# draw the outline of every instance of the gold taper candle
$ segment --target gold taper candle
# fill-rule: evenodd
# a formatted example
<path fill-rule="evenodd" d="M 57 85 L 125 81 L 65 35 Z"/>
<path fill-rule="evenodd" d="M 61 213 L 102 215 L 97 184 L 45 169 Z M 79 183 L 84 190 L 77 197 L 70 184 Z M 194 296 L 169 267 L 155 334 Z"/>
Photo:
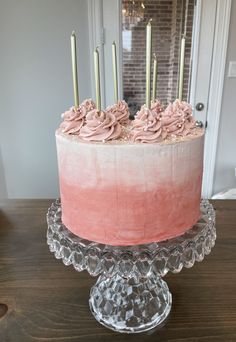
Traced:
<path fill-rule="evenodd" d="M 151 42 L 152 38 L 152 33 L 151 20 L 153 19 L 150 19 L 146 27 L 146 107 L 149 108 L 150 108 L 151 96 L 151 50 L 152 46 Z"/>
<path fill-rule="evenodd" d="M 184 72 L 185 53 L 185 36 L 183 36 L 181 40 L 181 45 L 180 58 L 179 75 L 179 79 L 178 96 L 179 100 L 182 101 L 183 90 Z"/>
<path fill-rule="evenodd" d="M 154 102 L 156 98 L 156 94 L 157 82 L 157 57 L 155 53 L 154 55 L 153 70 L 153 80 L 152 95 L 152 101 Z"/>
<path fill-rule="evenodd" d="M 76 36 L 74 31 L 73 30 L 71 37 L 71 48 L 72 66 L 73 83 L 74 95 L 74 103 L 75 107 L 78 107 L 79 105 L 79 101 L 78 82 L 78 77 L 77 66 L 77 62 L 76 43 Z"/>
<path fill-rule="evenodd" d="M 96 100 L 96 106 L 98 110 L 101 110 L 101 101 L 100 84 L 100 75 L 99 58 L 99 54 L 98 47 L 97 47 L 94 52 L 94 64 L 95 82 Z"/>
<path fill-rule="evenodd" d="M 112 44 L 112 57 L 113 69 L 113 73 L 114 89 L 114 98 L 116 104 L 118 101 L 118 85 L 117 68 L 117 59 L 116 48 L 116 44 L 114 41 Z"/>

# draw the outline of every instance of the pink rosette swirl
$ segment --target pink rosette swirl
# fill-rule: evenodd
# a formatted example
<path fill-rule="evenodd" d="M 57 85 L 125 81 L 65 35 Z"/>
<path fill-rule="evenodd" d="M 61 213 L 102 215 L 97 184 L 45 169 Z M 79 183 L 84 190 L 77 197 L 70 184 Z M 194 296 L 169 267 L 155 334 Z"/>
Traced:
<path fill-rule="evenodd" d="M 124 100 L 120 101 L 118 103 L 108 107 L 106 110 L 106 112 L 113 114 L 116 118 L 118 122 L 122 125 L 128 124 L 130 120 L 129 119 L 130 114 L 129 110 L 128 105 Z"/>
<path fill-rule="evenodd" d="M 95 109 L 95 105 L 93 101 L 91 99 L 87 99 L 83 101 L 79 107 L 71 107 L 69 110 L 62 114 L 63 121 L 60 126 L 61 129 L 63 133 L 78 135 L 82 126 L 84 125 L 85 121 L 86 114 L 90 111 L 94 109 Z"/>
<path fill-rule="evenodd" d="M 103 141 L 103 142 L 119 138 L 121 134 L 121 125 L 117 121 L 116 117 L 113 114 L 95 109 L 91 111 L 86 115 L 86 124 L 81 128 L 80 132 L 80 136 L 83 140 L 90 141 Z"/>
<path fill-rule="evenodd" d="M 152 111 L 154 115 L 158 115 L 164 111 L 164 107 L 163 106 L 159 100 L 156 100 L 151 102 L 151 106 L 150 110 Z M 146 107 L 144 104 L 141 108 L 141 111 L 145 109 L 146 109 Z"/>
<path fill-rule="evenodd" d="M 161 117 L 157 115 L 152 111 L 146 108 L 142 107 L 140 111 L 138 112 L 137 117 L 133 122 L 131 133 L 131 140 L 135 142 L 148 143 L 154 143 L 163 141 L 167 136 L 167 133 L 165 129 L 162 124 Z"/>
<path fill-rule="evenodd" d="M 151 104 L 151 110 L 158 115 L 159 114 L 164 111 L 164 107 L 163 106 L 159 100 L 154 100 L 156 101 L 152 101 Z"/>
<path fill-rule="evenodd" d="M 96 108 L 96 106 L 94 102 L 93 103 L 92 99 L 86 99 L 81 103 L 81 107 L 85 107 L 86 111 L 87 112 L 88 112 Z"/>
<path fill-rule="evenodd" d="M 63 133 L 72 134 L 79 134 L 80 130 L 83 125 L 85 121 L 86 113 L 86 108 L 81 106 L 77 107 L 71 107 L 70 110 L 69 110 L 62 114 L 63 121 L 60 126 L 61 130 Z"/>
<path fill-rule="evenodd" d="M 192 114 L 192 106 L 187 103 L 183 101 L 177 100 L 175 100 L 175 102 L 171 104 L 168 105 L 168 106 L 162 114 L 162 122 L 168 134 L 169 135 L 184 136 L 188 135 L 192 133 L 192 130 L 196 128 L 196 125 L 195 120 Z"/>

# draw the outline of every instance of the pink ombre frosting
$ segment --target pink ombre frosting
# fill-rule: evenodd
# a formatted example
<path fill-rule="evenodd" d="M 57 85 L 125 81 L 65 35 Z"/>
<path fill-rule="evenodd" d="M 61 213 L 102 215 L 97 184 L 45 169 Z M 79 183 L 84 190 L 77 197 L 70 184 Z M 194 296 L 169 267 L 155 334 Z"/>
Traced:
<path fill-rule="evenodd" d="M 149 143 L 161 142 L 162 141 L 167 137 L 167 132 L 163 126 L 162 123 L 160 116 L 155 113 L 151 110 L 148 109 L 144 107 L 143 106 L 139 112 L 138 111 L 137 118 L 134 120 L 131 132 L 131 140 L 136 142 Z"/>
<path fill-rule="evenodd" d="M 112 106 L 111 106 L 106 109 L 107 112 L 113 114 L 116 118 L 117 120 L 120 124 L 125 125 L 129 123 L 130 122 L 129 118 L 130 114 L 129 110 L 128 105 L 125 101 L 120 101 Z"/>
<path fill-rule="evenodd" d="M 104 142 L 110 140 L 117 139 L 121 134 L 121 127 L 116 118 L 113 114 L 95 109 L 87 113 L 86 120 L 86 124 L 81 128 L 80 132 L 80 136 L 83 140 L 92 141 L 102 141 Z"/>
<path fill-rule="evenodd" d="M 71 135 L 64 135 L 60 130 L 56 133 L 62 212 L 62 220 L 66 227 L 75 234 L 88 240 L 113 245 L 128 245 L 162 241 L 182 234 L 196 223 L 200 215 L 200 205 L 203 155 L 203 134 L 186 138 L 182 141 L 141 144 L 126 142 L 111 141 L 106 143 L 98 142 L 88 142 L 77 139 Z"/>

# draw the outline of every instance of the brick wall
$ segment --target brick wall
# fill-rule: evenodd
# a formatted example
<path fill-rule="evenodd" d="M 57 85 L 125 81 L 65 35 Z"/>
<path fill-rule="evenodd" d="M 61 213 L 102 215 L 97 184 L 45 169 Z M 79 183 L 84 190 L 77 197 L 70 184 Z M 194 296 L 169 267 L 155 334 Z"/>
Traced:
<path fill-rule="evenodd" d="M 138 109 L 145 101 L 145 80 L 146 40 L 146 25 L 149 19 L 152 18 L 152 40 L 153 52 L 157 54 L 158 60 L 157 98 L 166 104 L 176 98 L 178 94 L 178 76 L 181 34 L 183 29 L 184 19 L 182 15 L 185 4 L 185 0 L 145 0 L 144 19 L 135 25 L 129 24 L 123 25 L 123 75 L 124 97 L 134 111 Z M 188 12 L 187 31 L 185 59 L 184 85 L 183 98 L 185 101 L 188 96 L 189 79 L 193 16 L 194 8 L 194 0 L 189 0 Z M 123 4 L 128 2 L 123 0 Z M 140 0 L 135 2 L 140 4 Z"/>

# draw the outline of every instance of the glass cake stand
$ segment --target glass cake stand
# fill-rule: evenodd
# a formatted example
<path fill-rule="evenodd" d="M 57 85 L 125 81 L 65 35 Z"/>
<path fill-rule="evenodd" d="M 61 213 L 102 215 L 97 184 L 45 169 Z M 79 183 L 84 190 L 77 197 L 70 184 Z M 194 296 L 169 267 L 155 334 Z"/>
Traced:
<path fill-rule="evenodd" d="M 76 271 L 87 270 L 92 277 L 100 275 L 96 283 L 91 289 L 89 303 L 91 311 L 98 322 L 110 329 L 120 332 L 137 333 L 149 330 L 161 324 L 166 318 L 171 310 L 172 298 L 167 285 L 162 279 L 169 271 L 177 274 L 184 267 L 191 268 L 195 261 L 202 261 L 205 255 L 209 254 L 215 243 L 216 236 L 215 223 L 215 212 L 208 200 L 202 200 L 200 205 L 201 217 L 193 227 L 181 236 L 161 242 L 132 246 L 110 246 L 86 240 L 74 235 L 62 224 L 60 200 L 56 200 L 49 209 L 47 215 L 48 228 L 47 235 L 47 243 L 57 259 L 61 259 L 65 265 L 73 265 Z"/>

